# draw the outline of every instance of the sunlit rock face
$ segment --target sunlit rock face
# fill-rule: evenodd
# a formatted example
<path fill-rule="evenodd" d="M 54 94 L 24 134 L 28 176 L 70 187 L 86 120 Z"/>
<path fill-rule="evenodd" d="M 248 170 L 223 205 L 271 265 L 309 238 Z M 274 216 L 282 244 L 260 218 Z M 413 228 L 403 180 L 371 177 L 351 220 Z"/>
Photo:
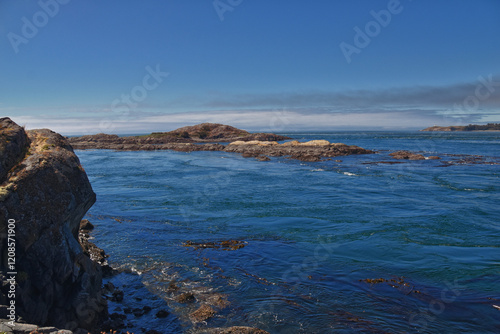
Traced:
<path fill-rule="evenodd" d="M 3 282 L 0 297 L 0 304 L 7 305 L 10 301 L 6 289 L 9 285 L 4 283 L 10 277 L 7 273 L 12 271 L 7 262 L 7 224 L 15 221 L 15 229 L 16 313 L 27 322 L 43 326 L 49 325 L 67 329 L 84 328 L 92 331 L 107 313 L 106 303 L 101 296 L 102 275 L 100 266 L 84 254 L 78 240 L 79 222 L 94 203 L 96 198 L 86 174 L 72 148 L 64 137 L 47 129 L 26 131 L 8 118 L 0 118 L 0 224 L 1 278 Z"/>

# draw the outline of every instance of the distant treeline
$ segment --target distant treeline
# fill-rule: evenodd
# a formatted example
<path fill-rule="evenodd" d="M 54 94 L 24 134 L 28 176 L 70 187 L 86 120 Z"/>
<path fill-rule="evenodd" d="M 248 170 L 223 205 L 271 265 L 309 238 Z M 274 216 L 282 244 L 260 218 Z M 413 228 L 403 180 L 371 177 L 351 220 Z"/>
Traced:
<path fill-rule="evenodd" d="M 470 124 L 466 126 L 464 126 L 463 131 L 471 131 L 490 130 L 500 130 L 500 123 L 489 123 L 485 125 L 478 125 Z"/>

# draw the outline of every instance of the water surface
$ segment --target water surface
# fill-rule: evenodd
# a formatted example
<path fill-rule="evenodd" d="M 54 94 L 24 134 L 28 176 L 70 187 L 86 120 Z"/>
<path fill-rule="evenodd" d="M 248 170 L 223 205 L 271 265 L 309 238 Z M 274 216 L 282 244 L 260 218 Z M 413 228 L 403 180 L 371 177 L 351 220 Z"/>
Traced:
<path fill-rule="evenodd" d="M 87 218 L 95 224 L 94 241 L 108 252 L 112 266 L 133 269 L 139 276 L 118 275 L 113 281 L 138 300 L 152 297 L 156 306 L 169 307 L 176 315 L 163 320 L 152 317 L 130 320 L 137 325 L 169 333 L 217 326 L 250 325 L 275 333 L 500 333 L 500 311 L 492 306 L 500 303 L 500 164 L 500 133 L 341 132 L 314 134 L 289 134 L 299 140 L 325 139 L 377 150 L 378 154 L 338 157 L 343 161 L 303 162 L 278 157 L 264 163 L 225 152 L 115 152 L 107 150 L 76 151 L 98 197 Z M 194 306 L 176 303 L 172 283 L 184 289 L 191 289 L 202 300 L 215 293 L 223 295 L 231 304 L 206 324 L 192 325 L 187 316 Z M 387 153 L 401 149 L 441 156 L 441 160 L 406 161 L 401 164 L 380 164 L 376 162 L 393 160 Z M 186 247 L 187 242 L 218 242 L 224 240 L 244 241 L 243 247 L 233 250 Z M 473 155 L 481 155 L 474 164 L 465 162 Z M 147 287 L 147 292 L 137 298 L 139 286 Z"/>

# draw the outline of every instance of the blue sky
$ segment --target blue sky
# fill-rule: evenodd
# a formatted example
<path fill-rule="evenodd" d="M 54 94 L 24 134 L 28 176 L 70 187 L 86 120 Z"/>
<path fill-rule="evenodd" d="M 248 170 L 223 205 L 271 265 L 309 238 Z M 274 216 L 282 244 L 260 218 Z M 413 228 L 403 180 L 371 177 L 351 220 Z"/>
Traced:
<path fill-rule="evenodd" d="M 115 133 L 147 133 L 153 131 L 167 131 L 181 126 L 205 122 L 219 122 L 255 131 L 418 129 L 433 125 L 457 125 L 475 123 L 500 122 L 500 1 L 496 0 L 344 0 L 273 0 L 147 0 L 143 1 L 95 0 L 0 0 L 0 114 L 30 128 L 47 127 L 64 134 Z"/>

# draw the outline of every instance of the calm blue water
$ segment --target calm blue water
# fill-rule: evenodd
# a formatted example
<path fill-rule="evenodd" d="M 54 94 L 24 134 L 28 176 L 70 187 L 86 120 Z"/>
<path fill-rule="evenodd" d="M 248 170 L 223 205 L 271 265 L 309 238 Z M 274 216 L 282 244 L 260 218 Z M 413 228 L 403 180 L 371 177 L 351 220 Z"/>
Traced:
<path fill-rule="evenodd" d="M 165 319 L 147 318 L 130 320 L 137 327 L 153 328 L 167 334 L 219 326 L 250 325 L 275 333 L 500 333 L 500 311 L 492 306 L 500 303 L 500 164 L 500 143 L 500 133 L 345 132 L 314 134 L 290 134 L 300 140 L 325 139 L 377 150 L 378 154 L 341 157 L 342 162 L 332 161 L 308 163 L 280 158 L 262 162 L 223 152 L 202 152 L 184 153 L 168 151 L 150 152 L 76 151 L 98 197 L 87 218 L 95 224 L 94 241 L 110 255 L 109 262 L 116 267 L 132 269 L 141 275 L 121 274 L 114 278 L 115 285 L 124 286 L 128 300 L 146 300 L 156 307 L 167 307 L 175 314 Z M 183 289 L 192 289 L 200 302 L 214 293 L 222 294 L 231 304 L 206 324 L 192 325 L 187 316 L 195 306 L 175 303 L 176 292 L 167 289 L 171 281 Z M 376 164 L 377 161 L 394 161 L 387 154 L 400 148 L 440 156 L 443 160 L 407 161 L 402 164 Z M 224 240 L 243 240 L 245 247 L 231 251 L 185 247 L 184 242 L 214 242 Z M 459 163 L 463 155 L 484 155 L 480 164 Z M 379 283 L 364 280 L 381 278 L 389 281 Z"/>

